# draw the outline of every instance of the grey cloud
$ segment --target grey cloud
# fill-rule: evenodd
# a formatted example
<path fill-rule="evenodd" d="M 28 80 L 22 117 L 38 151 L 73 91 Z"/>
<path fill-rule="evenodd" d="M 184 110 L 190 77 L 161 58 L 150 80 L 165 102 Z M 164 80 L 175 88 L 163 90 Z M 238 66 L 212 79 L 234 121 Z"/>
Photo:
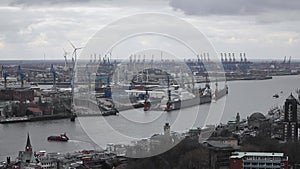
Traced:
<path fill-rule="evenodd" d="M 11 6 L 30 6 L 47 5 L 64 4 L 72 4 L 83 3 L 87 3 L 91 1 L 89 0 L 14 0 L 10 3 L 8 4 Z"/>
<path fill-rule="evenodd" d="M 169 4 L 175 10 L 182 10 L 185 14 L 192 15 L 253 15 L 274 10 L 300 10 L 300 0 L 288 0 L 290 1 L 282 0 L 170 0 Z"/>
<path fill-rule="evenodd" d="M 99 7 L 107 5 L 118 6 L 138 6 L 147 7 L 154 6 L 156 7 L 162 4 L 167 5 L 169 0 L 11 0 L 13 1 L 6 0 L 2 0 L 1 2 L 0 0 L 0 5 L 19 6 L 23 7 L 38 6 L 74 6 L 78 5 L 82 6 Z"/>

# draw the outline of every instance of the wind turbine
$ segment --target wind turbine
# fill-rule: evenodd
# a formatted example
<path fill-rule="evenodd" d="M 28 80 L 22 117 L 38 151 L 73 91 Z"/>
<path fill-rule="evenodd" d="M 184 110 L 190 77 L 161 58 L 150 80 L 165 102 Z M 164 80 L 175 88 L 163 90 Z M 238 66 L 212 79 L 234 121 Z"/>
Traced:
<path fill-rule="evenodd" d="M 77 50 L 79 50 L 83 48 L 84 47 L 75 47 L 75 45 L 70 42 L 72 41 L 69 41 L 70 45 L 72 46 L 74 50 L 73 49 L 73 54 L 75 58 L 75 61 L 73 57 L 72 58 L 73 65 L 72 69 L 71 82 L 71 86 L 73 97 L 74 95 L 74 88 L 75 72 L 75 65 L 77 62 Z"/>
<path fill-rule="evenodd" d="M 79 50 L 85 47 L 75 47 L 75 45 L 70 42 L 72 41 L 69 41 L 70 45 L 72 46 L 74 50 L 73 49 L 73 54 L 75 58 L 75 64 L 77 60 L 77 50 Z"/>

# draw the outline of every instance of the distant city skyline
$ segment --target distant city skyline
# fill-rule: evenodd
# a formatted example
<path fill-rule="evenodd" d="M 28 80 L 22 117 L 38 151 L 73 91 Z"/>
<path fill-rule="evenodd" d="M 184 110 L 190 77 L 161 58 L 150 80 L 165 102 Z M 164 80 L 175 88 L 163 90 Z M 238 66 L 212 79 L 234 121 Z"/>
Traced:
<path fill-rule="evenodd" d="M 278 60 L 283 60 L 286 55 L 287 59 L 291 56 L 293 60 L 300 59 L 300 1 L 294 0 L 287 1 L 279 0 L 265 0 L 261 1 L 257 0 L 250 1 L 244 0 L 229 0 L 225 1 L 207 0 L 154 0 L 150 1 L 146 0 L 102 0 L 98 1 L 94 0 L 63 0 L 59 1 L 53 0 L 46 0 L 42 1 L 36 0 L 5 0 L 0 2 L 0 60 L 44 60 L 44 54 L 46 60 L 63 60 L 64 49 L 69 52 L 73 50 L 69 42 L 70 41 L 79 47 L 84 46 L 93 35 L 99 30 L 108 24 L 123 17 L 146 12 L 152 12 L 168 14 L 178 17 L 190 23 L 203 33 L 212 44 L 218 54 L 226 52 L 242 53 L 246 53 L 249 60 L 263 59 Z M 71 53 L 67 57 L 71 61 Z"/>

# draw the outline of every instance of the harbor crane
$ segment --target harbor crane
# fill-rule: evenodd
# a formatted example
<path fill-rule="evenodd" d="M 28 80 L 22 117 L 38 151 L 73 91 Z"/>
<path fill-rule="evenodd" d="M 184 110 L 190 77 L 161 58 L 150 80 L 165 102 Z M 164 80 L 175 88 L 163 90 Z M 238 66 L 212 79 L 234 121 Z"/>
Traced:
<path fill-rule="evenodd" d="M 288 62 L 289 66 L 291 62 L 291 57 L 290 55 Z"/>
<path fill-rule="evenodd" d="M 7 78 L 8 76 L 6 68 L 2 65 L 1 69 L 2 75 L 2 76 L 4 79 L 4 87 L 7 88 Z"/>
<path fill-rule="evenodd" d="M 67 71 L 69 68 L 67 58 L 68 52 L 64 51 L 66 50 L 64 49 L 63 48 L 64 54 L 63 54 L 65 61 L 64 71 Z"/>
<path fill-rule="evenodd" d="M 53 89 L 55 87 L 56 83 L 56 77 L 57 75 L 55 70 L 53 64 L 51 64 L 51 69 L 50 70 L 53 76 Z"/>
<path fill-rule="evenodd" d="M 87 74 L 88 88 L 89 93 L 91 90 L 91 73 L 88 66 L 90 65 L 86 64 L 85 70 Z"/>
<path fill-rule="evenodd" d="M 283 61 L 282 64 L 285 64 L 286 62 L 286 56 L 285 56 Z"/>
<path fill-rule="evenodd" d="M 24 74 L 22 72 L 20 64 L 18 67 L 18 72 L 19 78 L 21 82 L 21 88 L 25 87 L 24 86 Z"/>

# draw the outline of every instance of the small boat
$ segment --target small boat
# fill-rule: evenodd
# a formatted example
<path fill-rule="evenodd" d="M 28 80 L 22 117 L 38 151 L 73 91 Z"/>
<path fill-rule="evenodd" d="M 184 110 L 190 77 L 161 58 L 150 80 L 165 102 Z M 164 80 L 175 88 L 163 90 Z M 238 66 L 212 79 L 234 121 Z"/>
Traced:
<path fill-rule="evenodd" d="M 112 99 L 106 99 L 98 102 L 98 107 L 100 110 L 102 116 L 104 116 L 117 115 L 119 112 L 117 108 L 115 106 L 114 101 L 113 103 Z"/>
<path fill-rule="evenodd" d="M 50 136 L 46 139 L 49 141 L 59 141 L 66 142 L 70 139 L 66 136 L 66 133 L 63 133 L 58 136 Z"/>
<path fill-rule="evenodd" d="M 103 116 L 107 116 L 116 115 L 120 112 L 115 108 L 113 108 L 109 110 L 102 111 L 101 115 Z"/>
<path fill-rule="evenodd" d="M 278 94 L 274 94 L 273 97 L 275 98 L 279 98 L 279 95 Z"/>
<path fill-rule="evenodd" d="M 74 115 L 73 113 L 70 119 L 71 122 L 74 122 L 76 117 L 78 116 L 74 113 Z"/>

